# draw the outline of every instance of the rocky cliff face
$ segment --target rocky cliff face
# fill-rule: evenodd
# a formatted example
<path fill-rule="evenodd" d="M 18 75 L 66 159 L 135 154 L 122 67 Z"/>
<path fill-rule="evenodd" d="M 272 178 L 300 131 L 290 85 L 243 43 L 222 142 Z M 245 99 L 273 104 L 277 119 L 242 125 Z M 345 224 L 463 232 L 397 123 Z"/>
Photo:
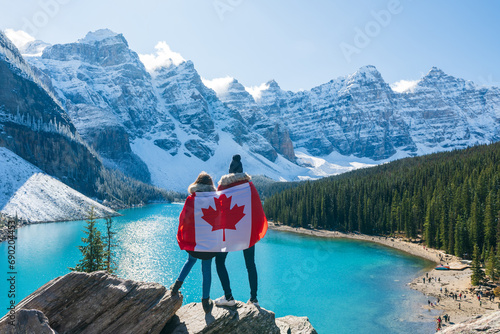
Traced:
<path fill-rule="evenodd" d="M 57 100 L 36 76 L 11 42 L 0 32 L 0 146 L 6 147 L 26 160 L 41 168 L 46 172 L 63 180 L 70 186 L 86 194 L 95 195 L 94 185 L 99 173 L 102 164 L 80 137 L 69 117 L 64 111 Z"/>
<path fill-rule="evenodd" d="M 258 152 L 272 162 L 276 161 L 278 154 L 282 155 L 290 161 L 295 161 L 295 156 L 292 142 L 289 136 L 288 130 L 281 120 L 277 118 L 273 119 L 269 118 L 255 101 L 251 94 L 247 92 L 244 86 L 236 80 L 234 78 L 229 84 L 226 90 L 223 94 L 219 94 L 219 98 L 223 101 L 225 105 L 236 112 L 239 112 L 243 118 L 245 123 L 251 132 L 257 133 L 264 137 L 267 141 L 266 145 L 262 151 Z"/>
<path fill-rule="evenodd" d="M 103 30 L 90 34 L 76 43 L 46 47 L 40 57 L 29 57 L 30 62 L 41 72 L 52 79 L 51 84 L 82 137 L 101 155 L 106 166 L 119 169 L 126 174 L 145 182 L 150 182 L 150 175 L 147 167 L 130 149 L 129 136 L 135 137 L 150 131 L 156 122 L 158 104 L 150 78 L 137 54 L 129 49 L 127 42 L 122 35 L 115 34 L 107 30 Z"/>
<path fill-rule="evenodd" d="M 205 314 L 200 303 L 191 303 L 181 308 L 182 295 L 178 294 L 172 295 L 170 290 L 157 283 L 147 283 L 121 279 L 101 271 L 89 274 L 73 272 L 50 281 L 18 304 L 12 320 L 9 313 L 0 320 L 0 332 L 8 334 L 23 333 L 141 333 L 157 334 L 178 333 L 249 333 L 315 334 L 316 332 L 306 317 L 297 317 L 289 316 L 276 319 L 273 312 L 238 302 L 237 307 L 214 307 L 210 313 Z"/>
<path fill-rule="evenodd" d="M 500 89 L 476 87 L 473 83 L 447 75 L 435 67 L 412 88 L 402 92 L 393 91 L 374 66 L 365 66 L 353 74 L 338 78 L 307 91 L 291 92 L 282 90 L 274 80 L 269 81 L 257 91 L 251 91 L 233 78 L 224 89 L 213 91 L 201 78 L 191 61 L 169 62 L 146 69 L 139 56 L 129 48 L 123 36 L 107 30 L 99 30 L 74 43 L 44 47 L 42 55 L 27 58 L 47 86 L 57 94 L 82 137 L 103 157 L 104 164 L 139 179 L 159 186 L 182 190 L 202 168 L 213 174 L 220 174 L 234 153 L 242 154 L 254 174 L 265 174 L 275 178 L 292 179 L 303 176 L 326 175 L 352 169 L 355 165 L 343 166 L 346 162 L 378 163 L 394 159 L 500 140 Z M 196 170 L 187 167 L 179 177 L 178 166 L 195 166 Z"/>

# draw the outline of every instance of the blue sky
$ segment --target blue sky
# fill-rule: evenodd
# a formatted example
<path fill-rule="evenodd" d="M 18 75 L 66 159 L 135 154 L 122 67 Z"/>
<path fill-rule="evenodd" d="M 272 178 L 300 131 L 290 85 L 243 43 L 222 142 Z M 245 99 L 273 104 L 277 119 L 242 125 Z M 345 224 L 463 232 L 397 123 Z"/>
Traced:
<path fill-rule="evenodd" d="M 132 49 L 141 54 L 153 53 L 158 42 L 165 41 L 172 50 L 193 61 L 199 73 L 206 79 L 228 76 L 234 77 L 246 86 L 255 86 L 274 78 L 284 90 L 309 89 L 339 76 L 352 73 L 365 64 L 375 65 L 388 83 L 404 80 L 417 80 L 433 66 L 437 66 L 449 74 L 486 85 L 500 85 L 500 19 L 500 1 L 492 1 L 371 0 L 348 1 L 306 0 L 140 0 L 105 1 L 99 0 L 25 0 L 1 2 L 0 29 L 25 29 L 37 38 L 52 44 L 74 42 L 93 29 L 108 28 L 124 35 Z"/>

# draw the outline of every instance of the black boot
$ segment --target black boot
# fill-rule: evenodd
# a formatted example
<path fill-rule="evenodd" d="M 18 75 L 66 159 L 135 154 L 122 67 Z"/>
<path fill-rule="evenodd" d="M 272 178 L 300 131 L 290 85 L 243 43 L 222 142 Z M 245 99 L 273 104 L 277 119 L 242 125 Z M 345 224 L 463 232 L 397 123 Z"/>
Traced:
<path fill-rule="evenodd" d="M 209 298 L 204 298 L 206 299 L 202 299 L 202 306 L 205 313 L 206 314 L 210 313 L 213 307 L 213 303 L 211 299 Z"/>
<path fill-rule="evenodd" d="M 169 288 L 172 290 L 172 294 L 177 294 L 179 290 L 183 283 L 182 281 L 176 280 L 175 283 Z"/>

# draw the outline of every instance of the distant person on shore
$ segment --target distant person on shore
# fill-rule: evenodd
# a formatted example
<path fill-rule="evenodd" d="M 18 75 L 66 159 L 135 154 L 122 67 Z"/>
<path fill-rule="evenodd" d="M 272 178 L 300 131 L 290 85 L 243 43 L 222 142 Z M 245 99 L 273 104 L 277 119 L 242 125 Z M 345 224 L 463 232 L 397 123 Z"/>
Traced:
<path fill-rule="evenodd" d="M 219 182 L 218 191 L 230 188 L 250 182 L 251 178 L 248 174 L 244 173 L 240 155 L 234 155 L 230 164 L 229 170 L 229 174 L 223 175 Z M 214 301 L 217 306 L 234 306 L 235 302 L 230 285 L 230 280 L 225 263 L 228 253 L 218 253 L 215 260 L 217 272 L 224 291 L 224 295 Z M 250 298 L 247 303 L 259 307 L 257 296 L 258 280 L 257 271 L 255 263 L 255 244 L 253 246 L 244 250 L 243 253 L 249 280 L 250 290 Z"/>
<path fill-rule="evenodd" d="M 212 252 L 187 251 L 188 253 L 188 258 L 175 282 L 170 288 L 172 290 L 172 294 L 177 294 L 187 276 L 198 259 L 202 259 L 202 275 L 203 279 L 202 288 L 202 306 L 205 313 L 209 313 L 213 307 L 213 303 L 210 298 L 211 278 L 211 271 L 212 259 L 218 253 Z M 201 172 L 198 176 L 195 182 L 188 187 L 188 193 L 191 195 L 202 192 L 215 192 L 216 190 L 211 176 L 205 172 Z"/>

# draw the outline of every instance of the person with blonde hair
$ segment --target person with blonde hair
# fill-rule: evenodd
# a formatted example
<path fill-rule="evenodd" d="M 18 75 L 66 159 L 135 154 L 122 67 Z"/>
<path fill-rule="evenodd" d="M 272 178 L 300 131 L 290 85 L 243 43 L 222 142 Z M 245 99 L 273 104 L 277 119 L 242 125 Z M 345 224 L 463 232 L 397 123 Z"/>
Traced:
<path fill-rule="evenodd" d="M 203 279 L 202 288 L 202 305 L 205 313 L 209 313 L 213 307 L 213 303 L 210 298 L 211 276 L 211 272 L 212 258 L 217 254 L 214 252 L 187 251 L 188 253 L 188 258 L 181 271 L 175 283 L 171 286 L 172 294 L 177 294 L 187 276 L 198 259 L 202 259 L 202 275 Z M 201 192 L 215 192 L 216 190 L 212 179 L 210 175 L 203 171 L 198 176 L 195 182 L 188 187 L 188 191 L 190 195 Z"/>

